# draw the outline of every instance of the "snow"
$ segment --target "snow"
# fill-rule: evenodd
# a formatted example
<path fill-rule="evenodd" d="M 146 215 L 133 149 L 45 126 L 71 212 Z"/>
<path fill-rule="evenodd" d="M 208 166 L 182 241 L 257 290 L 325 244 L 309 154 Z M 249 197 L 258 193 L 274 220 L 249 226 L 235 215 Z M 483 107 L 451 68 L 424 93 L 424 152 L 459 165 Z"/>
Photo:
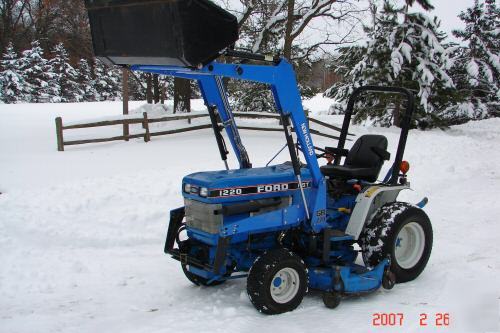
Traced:
<path fill-rule="evenodd" d="M 252 47 L 252 52 L 256 53 L 260 49 L 262 41 L 264 37 L 265 32 L 266 33 L 275 25 L 281 20 L 283 19 L 283 14 L 280 15 L 280 13 L 283 8 L 287 2 L 285 1 L 287 0 L 281 0 L 277 5 L 275 9 L 269 19 L 266 23 L 264 28 L 261 30 L 256 39 Z"/>
<path fill-rule="evenodd" d="M 477 81 L 479 74 L 479 67 L 475 59 L 473 58 L 472 58 L 466 67 L 467 71 L 472 80 L 471 84 L 476 85 L 477 85 Z"/>
<path fill-rule="evenodd" d="M 393 70 L 394 77 L 397 77 L 399 73 L 401 70 L 403 62 L 404 62 L 403 57 L 399 51 L 398 49 L 394 49 L 391 53 L 391 66 Z"/>
<path fill-rule="evenodd" d="M 323 97 L 323 94 L 317 94 L 311 98 L 303 101 L 303 105 L 304 109 L 309 111 L 311 116 L 316 116 L 325 114 L 329 114 L 331 107 L 339 103 L 335 99 L 326 97 Z"/>
<path fill-rule="evenodd" d="M 500 119 L 490 119 L 453 127 L 449 130 L 411 131 L 405 156 L 411 165 L 409 180 L 414 190 L 402 194 L 402 198 L 414 203 L 427 195 L 430 200 L 426 210 L 434 226 L 434 247 L 428 267 L 417 280 L 366 296 L 345 299 L 335 311 L 324 308 L 319 293 L 311 292 L 296 311 L 277 316 L 264 316 L 255 310 L 247 298 L 244 279 L 231 281 L 219 287 L 203 288 L 193 286 L 185 279 L 178 263 L 163 253 L 170 209 L 182 206 L 181 177 L 194 171 L 223 169 L 211 130 L 154 138 L 148 143 L 138 140 L 67 147 L 66 152 L 56 152 L 54 117 L 59 116 L 66 122 L 120 115 L 121 102 L 71 104 L 30 104 L 0 105 L 0 212 L 0 332 L 171 332 L 271 332 L 285 329 L 289 332 L 422 332 L 419 322 L 419 313 L 427 313 L 429 318 L 426 332 L 468 332 L 471 325 L 479 332 L 499 332 L 500 269 L 498 236 L 500 232 L 498 195 L 500 172 L 496 166 L 500 164 Z M 242 137 L 254 165 L 264 165 L 284 143 L 283 133 L 242 131 Z M 404 313 L 403 327 L 372 327 L 373 313 Z M 394 156 L 399 130 L 353 126 L 354 134 L 382 133 L 388 138 Z M 330 102 L 317 97 L 305 103 L 313 114 L 320 114 Z M 450 313 L 450 327 L 434 327 L 434 315 L 443 312 Z M 118 128 L 86 129 L 84 135 L 113 134 Z M 334 146 L 331 140 L 315 137 L 315 146 Z M 341 120 L 336 116 L 322 115 L 320 119 L 339 125 Z M 275 163 L 284 162 L 286 154 L 282 153 Z M 234 156 L 230 155 L 229 165 L 236 166 Z M 130 108 L 139 108 L 141 103 L 133 102 Z"/>
<path fill-rule="evenodd" d="M 400 49 L 402 53 L 408 62 L 409 63 L 411 63 L 411 57 L 412 47 L 408 44 L 404 42 L 403 41 L 400 45 Z"/>

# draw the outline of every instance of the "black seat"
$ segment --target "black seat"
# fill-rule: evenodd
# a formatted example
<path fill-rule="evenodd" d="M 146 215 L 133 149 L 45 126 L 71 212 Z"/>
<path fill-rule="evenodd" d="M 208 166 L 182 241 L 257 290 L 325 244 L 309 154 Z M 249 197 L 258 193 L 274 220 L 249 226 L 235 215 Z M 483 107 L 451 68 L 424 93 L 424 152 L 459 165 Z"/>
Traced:
<path fill-rule="evenodd" d="M 384 161 L 389 159 L 390 155 L 387 151 L 388 142 L 386 137 L 381 135 L 364 135 L 359 137 L 347 154 L 344 165 L 325 165 L 321 167 L 321 171 L 324 175 L 332 178 L 351 179 L 356 179 L 371 182 L 375 182 L 377 179 Z"/>

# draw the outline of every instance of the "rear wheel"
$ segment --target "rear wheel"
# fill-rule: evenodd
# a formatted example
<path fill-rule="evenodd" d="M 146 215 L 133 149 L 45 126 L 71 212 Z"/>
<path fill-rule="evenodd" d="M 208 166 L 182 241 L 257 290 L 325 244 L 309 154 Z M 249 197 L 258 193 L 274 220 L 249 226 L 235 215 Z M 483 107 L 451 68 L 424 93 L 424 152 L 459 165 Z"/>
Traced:
<path fill-rule="evenodd" d="M 247 280 L 247 292 L 252 303 L 258 311 L 267 314 L 278 314 L 294 310 L 301 302 L 307 290 L 308 283 L 308 279 L 305 265 L 300 257 L 285 249 L 277 249 L 266 252 L 256 260 L 250 270 Z"/>
<path fill-rule="evenodd" d="M 423 210 L 410 204 L 402 202 L 394 202 L 382 206 L 376 213 L 363 231 L 360 237 L 360 245 L 362 249 L 363 259 L 366 265 L 370 267 L 374 267 L 384 259 L 389 258 L 391 262 L 390 271 L 394 274 L 396 283 L 400 283 L 410 281 L 418 277 L 424 269 L 429 259 L 431 252 L 433 240 L 433 233 L 431 224 L 429 219 Z"/>

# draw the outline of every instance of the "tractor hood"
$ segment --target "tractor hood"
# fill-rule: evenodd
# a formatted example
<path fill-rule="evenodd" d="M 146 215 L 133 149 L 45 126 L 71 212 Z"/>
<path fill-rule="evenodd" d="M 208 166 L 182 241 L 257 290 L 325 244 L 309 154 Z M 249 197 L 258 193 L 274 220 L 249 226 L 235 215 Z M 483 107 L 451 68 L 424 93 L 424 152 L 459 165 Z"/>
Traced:
<path fill-rule="evenodd" d="M 182 186 L 183 196 L 186 198 L 209 203 L 217 203 L 243 201 L 254 200 L 279 196 L 289 196 L 299 189 L 299 184 L 294 174 L 291 162 L 267 167 L 244 169 L 214 171 L 194 173 L 184 177 Z M 307 168 L 302 168 L 302 187 L 307 188 L 311 186 L 311 176 Z"/>

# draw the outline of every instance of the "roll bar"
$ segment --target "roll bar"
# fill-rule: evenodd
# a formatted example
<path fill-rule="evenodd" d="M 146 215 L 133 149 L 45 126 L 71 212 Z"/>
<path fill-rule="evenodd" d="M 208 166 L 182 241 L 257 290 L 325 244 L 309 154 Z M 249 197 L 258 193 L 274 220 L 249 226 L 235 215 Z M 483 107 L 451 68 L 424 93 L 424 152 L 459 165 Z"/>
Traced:
<path fill-rule="evenodd" d="M 388 183 L 391 184 L 397 184 L 399 173 L 399 167 L 402 161 L 409 131 L 411 123 L 411 119 L 415 109 L 415 99 L 413 93 L 408 89 L 400 87 L 395 87 L 373 86 L 369 85 L 360 87 L 354 90 L 349 99 L 348 102 L 339 139 L 337 148 L 343 149 L 345 144 L 355 103 L 362 94 L 366 92 L 395 93 L 406 96 L 407 101 L 404 115 L 401 124 L 401 131 L 396 156 L 391 170 L 391 177 Z M 336 156 L 334 162 L 337 166 L 340 162 L 341 156 Z"/>

